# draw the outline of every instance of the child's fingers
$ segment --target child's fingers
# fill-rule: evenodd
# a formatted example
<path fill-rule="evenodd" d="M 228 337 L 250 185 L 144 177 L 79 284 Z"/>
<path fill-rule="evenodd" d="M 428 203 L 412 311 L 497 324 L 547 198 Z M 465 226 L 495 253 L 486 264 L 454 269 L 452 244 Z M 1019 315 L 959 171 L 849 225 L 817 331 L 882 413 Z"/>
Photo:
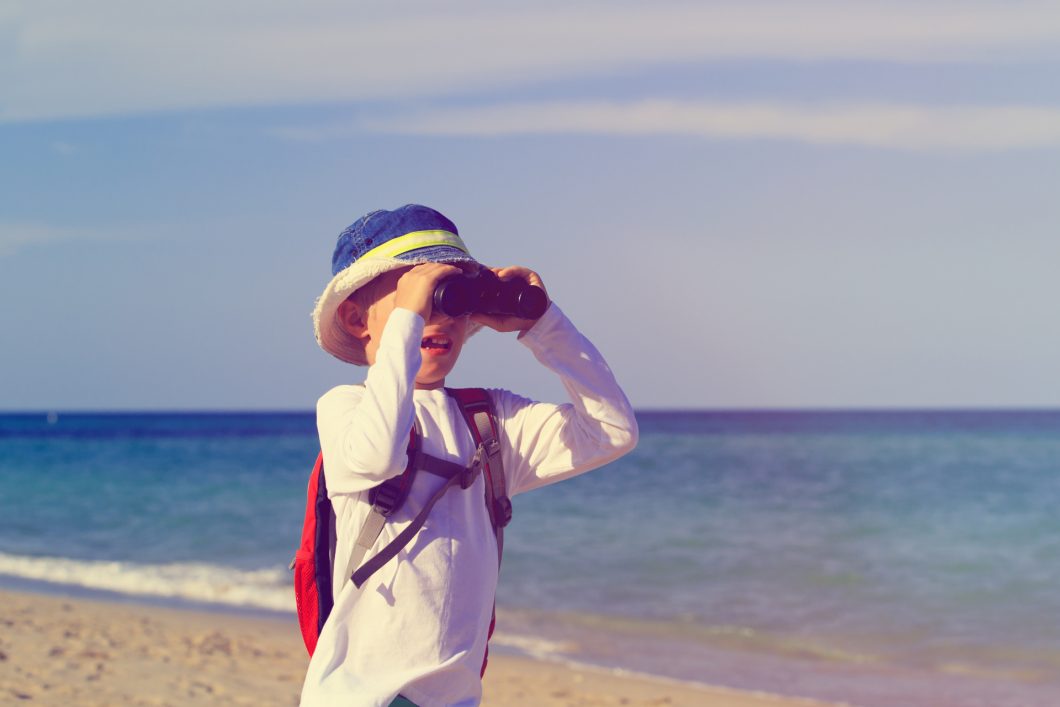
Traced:
<path fill-rule="evenodd" d="M 430 319 L 432 311 L 432 304 L 434 292 L 440 280 L 461 272 L 460 268 L 450 264 L 442 263 L 423 263 L 413 267 L 403 274 L 398 281 L 395 305 L 418 313 L 425 321 Z"/>
<path fill-rule="evenodd" d="M 447 263 L 441 263 L 429 262 L 419 264 L 413 267 L 409 272 L 417 277 L 422 277 L 432 280 L 438 280 L 451 275 L 461 274 L 463 271 L 458 266 Z"/>
<path fill-rule="evenodd" d="M 491 268 L 494 273 L 502 280 L 506 280 L 518 277 L 525 280 L 530 284 L 538 287 L 545 291 L 547 297 L 547 291 L 540 276 L 534 271 L 522 266 L 508 266 L 501 268 Z"/>
<path fill-rule="evenodd" d="M 534 325 L 536 320 L 520 318 L 516 316 L 476 313 L 471 316 L 472 321 L 479 323 L 500 332 L 525 331 Z M 489 268 L 500 280 L 509 280 L 518 278 L 545 291 L 546 304 L 548 295 L 541 277 L 535 272 L 522 266 L 501 267 Z"/>
<path fill-rule="evenodd" d="M 470 320 L 485 326 L 496 331 L 502 332 L 515 330 L 506 327 L 508 317 L 503 317 L 496 315 L 480 313 L 471 313 Z"/>
<path fill-rule="evenodd" d="M 434 289 L 440 281 L 454 275 L 458 275 L 462 273 L 461 269 L 453 265 L 444 263 L 425 263 L 413 267 L 403 278 L 409 278 L 410 282 L 417 282 L 421 288 L 430 290 L 432 295 Z"/>

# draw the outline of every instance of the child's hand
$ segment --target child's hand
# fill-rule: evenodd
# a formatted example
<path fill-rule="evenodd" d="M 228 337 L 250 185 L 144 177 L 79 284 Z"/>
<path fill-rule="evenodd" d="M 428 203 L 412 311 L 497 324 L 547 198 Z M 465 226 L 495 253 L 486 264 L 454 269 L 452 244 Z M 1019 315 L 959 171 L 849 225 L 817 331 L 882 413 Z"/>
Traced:
<path fill-rule="evenodd" d="M 476 313 L 471 315 L 471 320 L 482 324 L 500 332 L 508 332 L 515 331 L 524 332 L 534 325 L 537 320 L 531 319 L 524 319 L 513 316 L 496 315 Z M 530 284 L 538 287 L 545 291 L 547 296 L 547 291 L 539 275 L 535 272 L 520 266 L 512 266 L 503 268 L 490 268 L 502 281 L 514 278 L 522 278 Z"/>
<path fill-rule="evenodd" d="M 432 262 L 414 266 L 399 278 L 396 291 L 395 306 L 410 310 L 420 315 L 426 323 L 431 320 L 433 296 L 439 281 L 450 276 L 459 274 L 463 271 L 457 266 L 449 264 Z"/>

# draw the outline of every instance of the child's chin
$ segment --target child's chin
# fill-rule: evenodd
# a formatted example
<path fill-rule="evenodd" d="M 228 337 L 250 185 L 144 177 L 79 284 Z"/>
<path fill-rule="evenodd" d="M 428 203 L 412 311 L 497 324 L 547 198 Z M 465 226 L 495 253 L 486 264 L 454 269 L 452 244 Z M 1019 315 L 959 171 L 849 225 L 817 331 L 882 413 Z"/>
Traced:
<path fill-rule="evenodd" d="M 426 362 L 419 372 L 416 377 L 416 385 L 423 387 L 430 387 L 444 384 L 444 380 L 452 368 L 452 365 L 441 366 Z"/>

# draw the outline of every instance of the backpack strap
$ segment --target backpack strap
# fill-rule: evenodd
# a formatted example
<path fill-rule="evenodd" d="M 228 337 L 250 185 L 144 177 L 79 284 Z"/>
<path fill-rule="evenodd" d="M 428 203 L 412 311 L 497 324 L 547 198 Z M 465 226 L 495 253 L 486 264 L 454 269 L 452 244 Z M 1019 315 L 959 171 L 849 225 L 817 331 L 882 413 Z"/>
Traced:
<path fill-rule="evenodd" d="M 512 517 L 512 506 L 508 495 L 499 439 L 498 426 L 491 399 L 485 389 L 447 389 L 447 393 L 456 399 L 471 431 L 474 440 L 478 446 L 478 453 L 485 455 L 485 503 L 495 532 L 498 555 L 498 569 L 501 563 L 504 541 L 503 537 L 504 529 Z M 496 624 L 496 606 L 494 602 L 480 674 L 480 678 L 485 676 L 489 654 L 488 642 L 494 632 Z"/>
<path fill-rule="evenodd" d="M 422 470 L 448 479 L 465 471 L 465 467 L 422 453 L 420 442 L 422 435 L 417 421 L 410 433 L 407 465 L 402 474 L 391 478 L 370 490 L 369 497 L 371 508 L 351 552 L 343 577 L 351 577 L 366 555 L 376 542 L 387 519 L 399 508 L 403 505 L 410 491 L 416 472 Z M 362 582 L 372 573 L 368 572 L 363 575 Z M 394 555 L 402 547 L 397 545 Z"/>
<path fill-rule="evenodd" d="M 345 573 L 358 588 L 373 574 L 401 551 L 421 528 L 434 505 L 449 489 L 458 484 L 465 489 L 470 488 L 480 471 L 486 474 L 485 499 L 487 509 L 497 540 L 499 563 L 503 547 L 503 529 L 511 519 L 512 508 L 507 494 L 495 419 L 488 394 L 482 389 L 446 389 L 457 401 L 478 447 L 470 464 L 466 467 L 422 453 L 419 442 L 420 433 L 415 427 L 410 437 L 408 468 L 404 472 L 375 488 L 370 498 L 373 505 L 355 545 Z M 361 561 L 378 539 L 387 518 L 405 502 L 415 473 L 419 469 L 448 479 L 426 502 L 415 518 L 386 546 L 362 565 Z"/>
<path fill-rule="evenodd" d="M 381 532 L 386 520 L 407 498 L 416 469 L 413 463 L 419 450 L 418 422 L 411 431 L 407 449 L 408 461 L 403 473 L 391 478 L 370 490 L 369 501 L 372 506 L 351 552 L 343 576 L 348 578 L 355 568 L 359 566 L 365 555 L 374 544 Z"/>
<path fill-rule="evenodd" d="M 508 495 L 496 419 L 491 400 L 487 392 L 480 388 L 456 389 L 446 388 L 446 392 L 452 396 L 458 403 L 478 448 L 476 455 L 482 454 L 484 463 L 483 473 L 486 477 L 485 500 L 488 513 L 496 536 L 499 562 L 503 552 L 503 531 L 512 518 L 512 505 Z"/>
<path fill-rule="evenodd" d="M 416 454 L 410 458 L 410 465 L 448 479 L 426 502 L 414 519 L 391 542 L 352 573 L 351 579 L 357 588 L 361 587 L 368 578 L 398 554 L 412 539 L 425 523 L 426 519 L 436 502 L 451 488 L 459 484 L 464 490 L 471 486 L 482 467 L 481 456 L 478 452 L 467 467 L 421 453 L 417 450 Z M 361 534 L 363 538 L 369 525 L 374 523 L 375 509 L 373 505 L 373 510 L 366 522 Z M 385 516 L 377 529 L 373 530 L 374 534 L 372 541 L 368 545 L 368 549 L 375 542 L 385 521 Z M 362 550 L 359 539 L 357 551 L 357 563 L 367 550 Z"/>

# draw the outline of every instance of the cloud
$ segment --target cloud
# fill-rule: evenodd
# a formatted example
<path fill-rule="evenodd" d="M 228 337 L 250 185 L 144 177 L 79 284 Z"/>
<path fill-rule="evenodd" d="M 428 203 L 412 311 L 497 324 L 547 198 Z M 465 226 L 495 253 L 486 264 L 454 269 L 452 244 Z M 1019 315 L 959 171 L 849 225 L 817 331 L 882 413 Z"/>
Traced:
<path fill-rule="evenodd" d="M 56 154 L 64 156 L 69 156 L 77 153 L 79 150 L 77 146 L 71 143 L 63 141 L 53 141 L 50 145 L 50 149 Z"/>
<path fill-rule="evenodd" d="M 70 237 L 70 232 L 36 224 L 8 224 L 0 223 L 0 257 L 9 256 L 26 246 L 63 240 Z"/>
<path fill-rule="evenodd" d="M 139 239 L 137 232 L 127 228 L 105 231 L 94 229 L 60 227 L 38 223 L 10 223 L 0 222 L 0 258 L 10 256 L 28 247 L 40 246 L 77 241 L 126 241 Z"/>
<path fill-rule="evenodd" d="M 539 3 L 532 6 L 464 0 L 446 3 L 392 4 L 330 0 L 303 3 L 194 0 L 163 5 L 126 0 L 26 2 L 0 21 L 0 121 L 23 121 L 235 106 L 366 100 L 449 95 L 538 83 L 560 77 L 619 75 L 627 69 L 732 59 L 829 60 L 877 60 L 899 62 L 982 62 L 1060 59 L 1060 7 L 1054 2 L 985 3 L 981 2 L 816 2 L 792 4 L 789 0 L 747 0 L 712 3 L 671 2 Z"/>
<path fill-rule="evenodd" d="M 981 151 L 1060 146 L 1060 107 L 1004 106 L 938 106 L 824 103 L 818 104 L 645 100 L 628 102 L 575 101 L 507 104 L 467 108 L 439 108 L 340 125 L 280 128 L 271 132 L 278 137 L 299 140 L 320 140 L 367 132 L 447 136 L 488 136 L 550 134 L 573 134 L 635 136 L 664 135 L 719 139 L 772 139 L 821 144 L 849 145 L 913 150 Z"/>

